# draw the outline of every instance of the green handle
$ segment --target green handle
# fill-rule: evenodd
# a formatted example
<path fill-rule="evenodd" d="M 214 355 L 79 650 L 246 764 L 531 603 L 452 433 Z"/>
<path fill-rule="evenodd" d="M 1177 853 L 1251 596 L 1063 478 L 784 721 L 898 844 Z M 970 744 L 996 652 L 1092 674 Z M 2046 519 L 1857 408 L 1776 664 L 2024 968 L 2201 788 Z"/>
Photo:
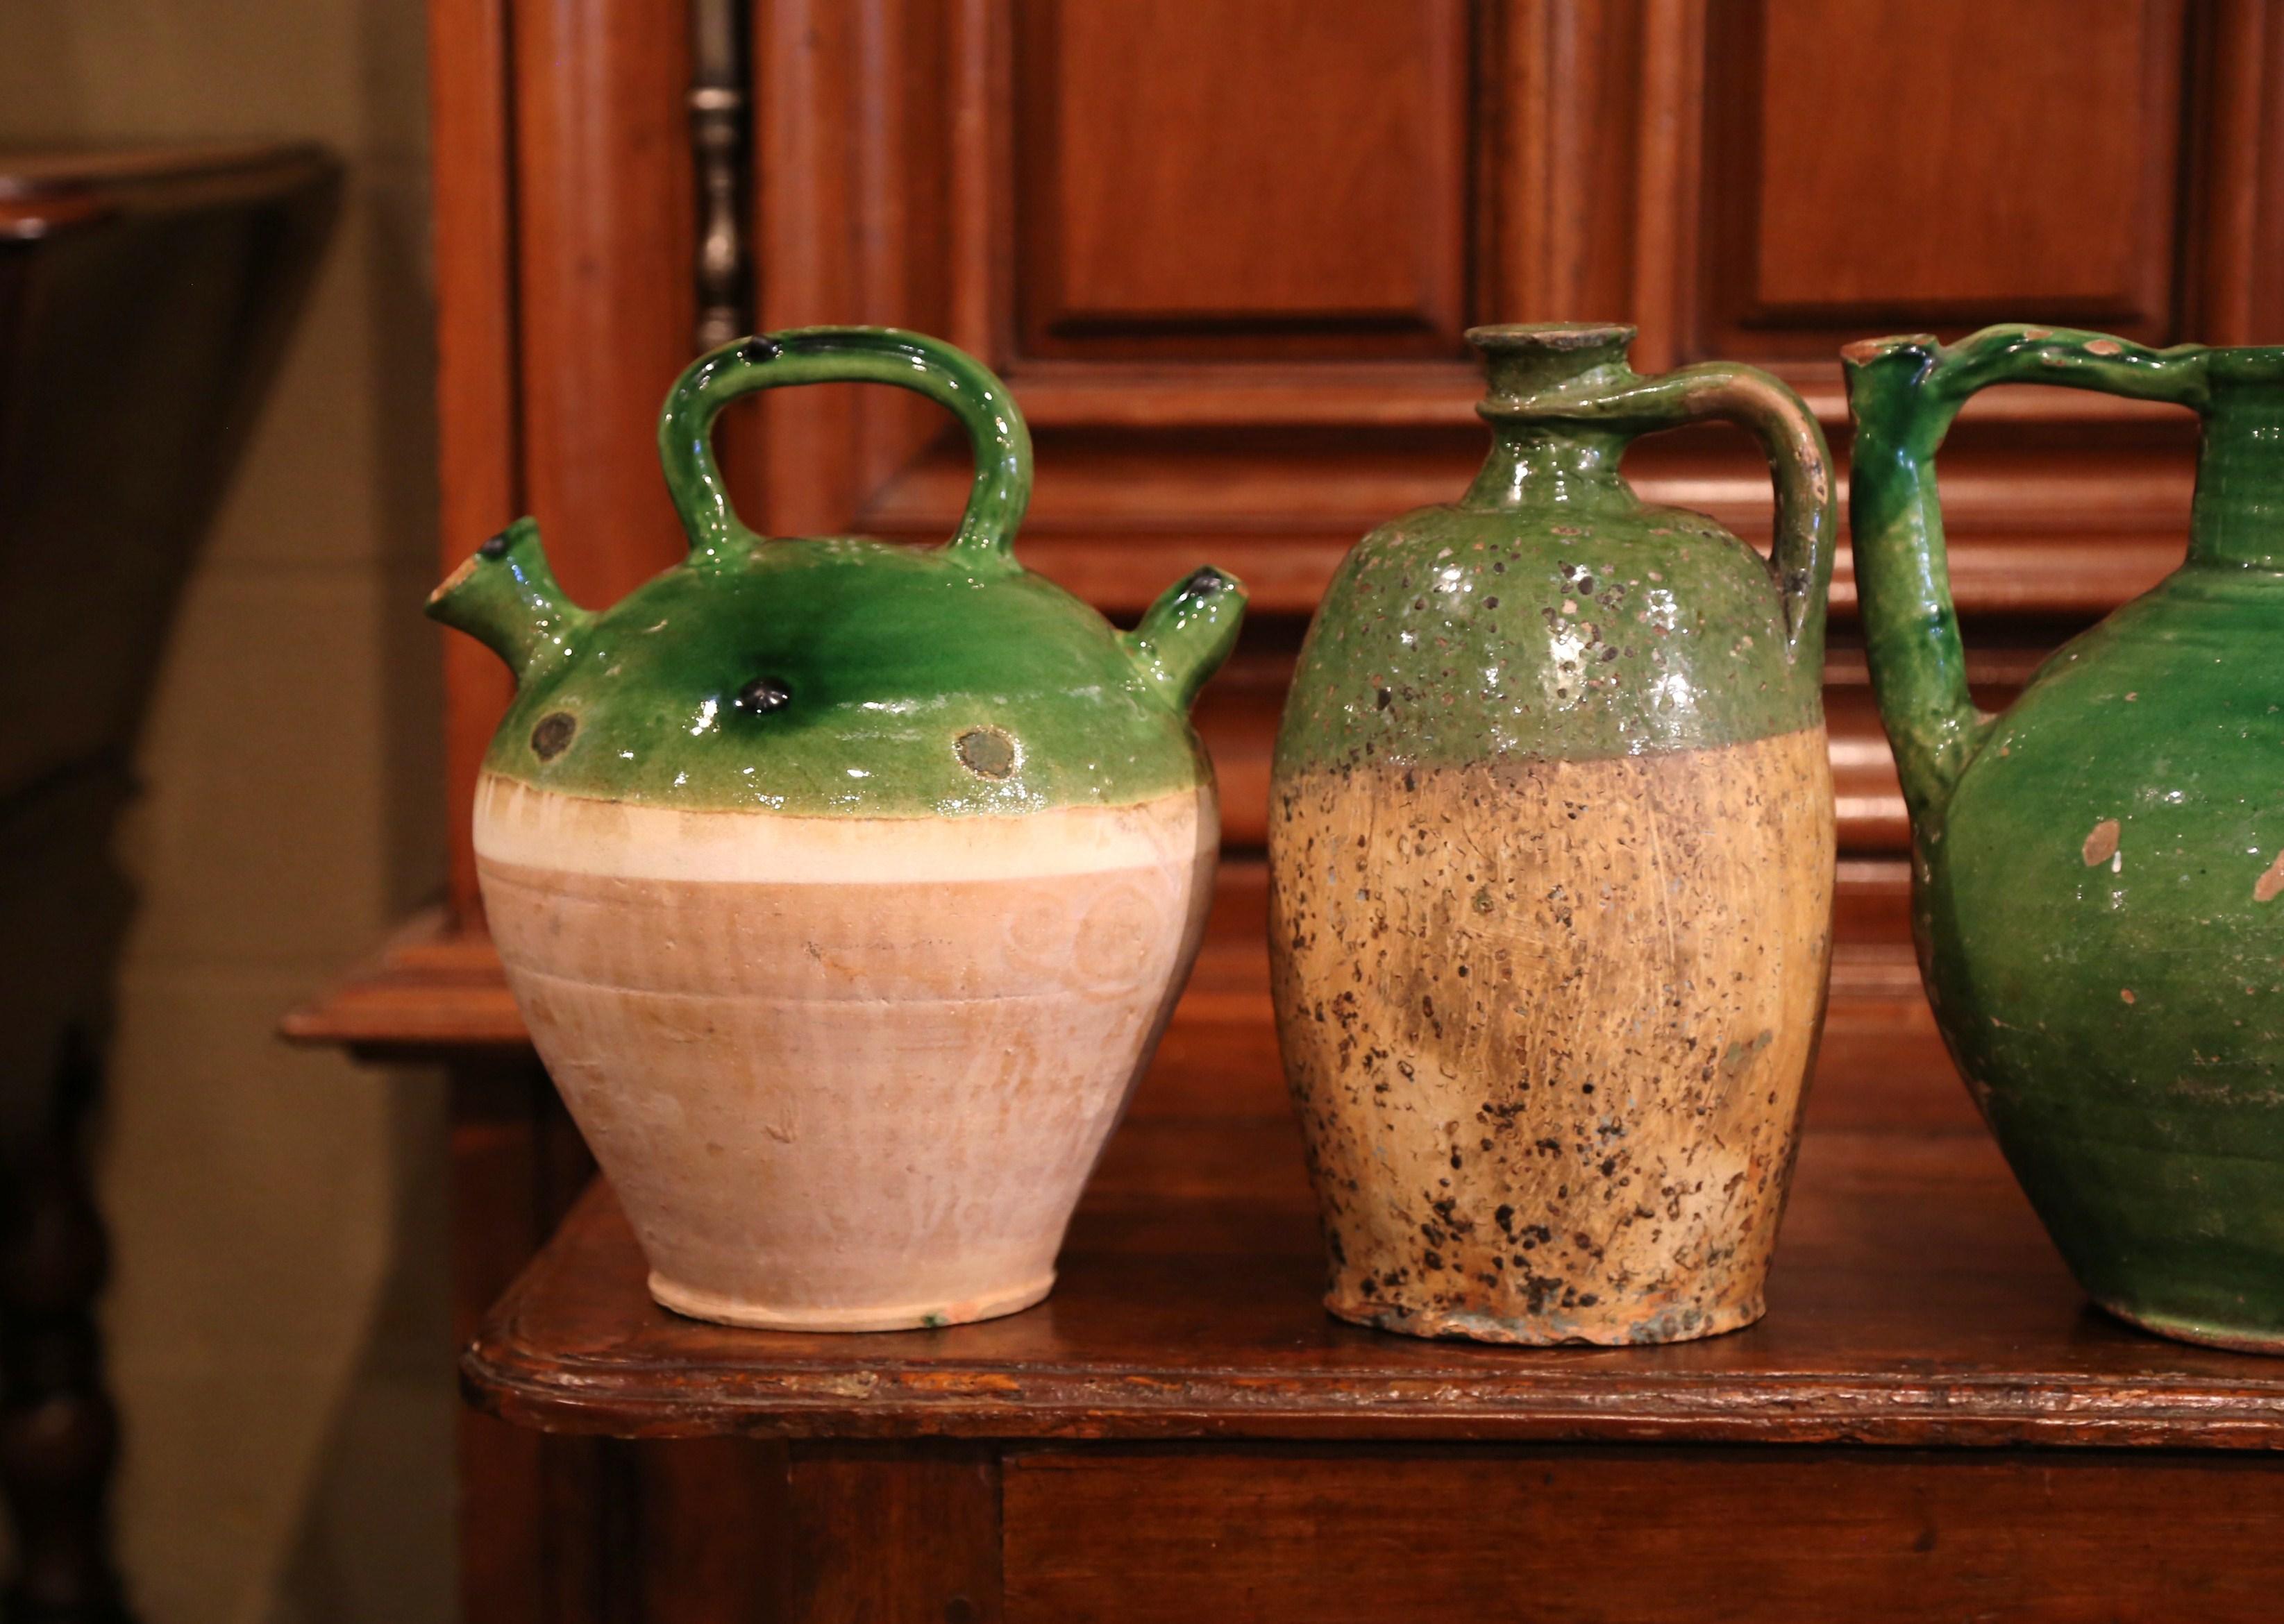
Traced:
<path fill-rule="evenodd" d="M 1029 498 L 1032 449 L 1025 421 L 1004 383 L 982 363 L 954 347 L 908 331 L 868 327 L 812 327 L 755 336 L 709 352 L 687 367 L 668 396 L 659 424 L 660 457 L 669 491 L 684 521 L 694 561 L 714 561 L 751 543 L 753 534 L 739 520 L 719 473 L 709 441 L 715 416 L 731 400 L 761 389 L 820 382 L 880 382 L 913 390 L 949 408 L 965 425 L 974 448 L 976 472 L 966 511 L 949 544 L 956 550 L 1013 565 L 1012 545 Z"/>
<path fill-rule="evenodd" d="M 1717 362 L 1688 365 L 1655 377 L 1639 377 L 1623 366 L 1596 369 L 1548 390 L 1503 400 L 1499 414 L 1603 424 L 1630 435 L 1711 419 L 1730 422 L 1756 434 L 1767 457 L 1777 496 L 1771 563 L 1783 599 L 1789 658 L 1796 667 L 1805 661 L 1820 671 L 1829 582 L 1834 559 L 1835 504 L 1828 446 L 1814 414 L 1798 394 L 1774 376 L 1745 364 Z"/>
<path fill-rule="evenodd" d="M 1895 754 L 1912 824 L 1922 839 L 1936 837 L 1936 821 L 1990 728 L 1972 703 L 1948 573 L 1934 458 L 1959 408 L 1977 389 L 2008 382 L 2059 385 L 2209 410 L 2208 351 L 2197 345 L 2155 350 L 2095 332 L 2018 325 L 1991 326 L 1947 347 L 1923 334 L 1857 342 L 1842 351 L 1855 433 L 1851 460 L 1850 517 L 1859 604 L 1874 695 Z"/>

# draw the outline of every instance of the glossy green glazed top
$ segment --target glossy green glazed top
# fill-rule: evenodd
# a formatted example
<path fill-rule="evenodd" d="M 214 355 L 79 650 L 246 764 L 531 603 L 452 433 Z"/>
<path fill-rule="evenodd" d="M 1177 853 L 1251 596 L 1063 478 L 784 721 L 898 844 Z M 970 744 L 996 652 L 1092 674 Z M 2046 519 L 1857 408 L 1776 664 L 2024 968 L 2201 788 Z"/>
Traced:
<path fill-rule="evenodd" d="M 1916 858 L 1914 925 L 1936 1010 L 1969 1076 L 1983 1084 L 2049 1081 L 2085 1113 L 2103 1110 L 2101 1078 L 2135 1079 L 2153 1089 L 2256 1084 L 2270 1105 L 2284 1017 L 2284 349 L 2146 348 L 2096 332 L 2006 325 L 1944 346 L 1919 334 L 1859 344 L 1847 352 L 1851 405 L 1858 418 L 1853 507 L 1857 567 L 1872 675 L 1912 816 Z M 1978 388 L 2002 382 L 2056 383 L 2186 404 L 2205 419 L 2187 558 L 2174 574 L 2058 650 L 2003 715 L 1984 717 L 1972 703 L 1946 571 L 1934 457 L 1961 404 Z M 2284 1147 L 2284 1108 L 2272 1128 Z"/>
<path fill-rule="evenodd" d="M 1830 463 L 1820 428 L 1802 401 L 1777 379 L 1748 367 L 1711 363 L 1646 379 L 1628 367 L 1629 326 L 1567 325 L 1474 328 L 1468 336 L 1484 357 L 1490 389 L 1478 411 L 1492 427 L 1493 447 L 1473 486 L 1457 504 L 1416 509 L 1372 531 L 1343 561 L 1309 632 L 1278 742 L 1279 773 L 1367 765 L 1462 764 L 1500 756 L 1590 759 L 1745 743 L 1819 723 L 1824 616 L 1834 547 Z M 1770 563 L 1704 515 L 1643 503 L 1618 472 L 1624 447 L 1640 433 L 1706 418 L 1735 420 L 1763 439 L 1779 491 L 1778 536 Z"/>
<path fill-rule="evenodd" d="M 1979 388 L 2006 382 L 2064 386 L 2187 405 L 2205 419 L 2188 550 L 2182 570 L 2048 662 L 2025 699 L 2086 660 L 2151 659 L 2167 640 L 2250 635 L 2262 613 L 2284 616 L 2276 578 L 2284 560 L 2284 348 L 2146 347 L 2096 332 L 2012 324 L 1988 328 L 1946 347 L 1923 334 L 1852 344 L 1843 357 L 1856 429 L 1851 513 L 1867 653 L 1915 831 L 1922 841 L 1938 838 L 1952 792 L 1992 730 L 1968 698 L 1965 660 L 1950 590 L 1934 458 L 1961 405 Z M 2211 660 L 2209 679 L 2192 668 L 2174 670 L 2146 696 L 2167 712 L 2210 719 L 2245 675 Z"/>
<path fill-rule="evenodd" d="M 1185 718 L 1190 702 L 1236 639 L 1244 595 L 1233 576 L 1203 568 L 1166 591 L 1132 633 L 1120 634 L 1089 605 L 1016 563 L 1010 550 L 1031 482 L 1029 433 L 1004 384 L 974 359 L 936 340 L 890 329 L 816 328 L 749 339 L 700 357 L 678 380 L 661 413 L 661 462 L 692 544 L 689 557 L 599 613 L 574 606 L 553 582 L 529 518 L 489 542 L 431 597 L 431 614 L 485 641 L 516 671 L 518 691 L 484 761 L 489 772 L 565 793 L 682 808 L 881 816 L 1021 813 L 1065 806 L 1133 804 L 1208 781 L 1211 769 Z M 854 538 L 765 539 L 745 528 L 730 505 L 708 446 L 713 417 L 728 400 L 755 389 L 825 380 L 889 382 L 931 396 L 962 418 L 975 445 L 978 472 L 960 530 L 942 548 L 917 549 Z"/>

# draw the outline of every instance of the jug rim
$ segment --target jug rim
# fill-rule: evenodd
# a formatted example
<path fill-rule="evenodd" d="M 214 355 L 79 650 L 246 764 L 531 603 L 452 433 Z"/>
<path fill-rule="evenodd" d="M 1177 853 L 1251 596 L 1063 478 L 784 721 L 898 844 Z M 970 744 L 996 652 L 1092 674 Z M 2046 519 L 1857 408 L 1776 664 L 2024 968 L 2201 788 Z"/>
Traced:
<path fill-rule="evenodd" d="M 1630 347 L 1639 332 L 1631 324 L 1604 322 L 1492 324 L 1472 326 L 1465 331 L 1464 337 L 1472 347 L 1488 353 L 1569 353 L 1613 346 Z"/>

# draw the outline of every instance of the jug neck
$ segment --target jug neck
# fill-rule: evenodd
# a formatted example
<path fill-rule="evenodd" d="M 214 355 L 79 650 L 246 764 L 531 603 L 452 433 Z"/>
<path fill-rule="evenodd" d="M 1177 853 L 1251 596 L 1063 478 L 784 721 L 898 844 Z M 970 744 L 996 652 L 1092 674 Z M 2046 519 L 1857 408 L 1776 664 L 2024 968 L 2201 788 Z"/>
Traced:
<path fill-rule="evenodd" d="M 2225 381 L 2216 377 L 2211 407 L 2204 426 L 2192 516 L 2187 562 L 2192 566 L 2284 571 L 2284 383 L 2262 380 Z"/>
<path fill-rule="evenodd" d="M 1630 434 L 1573 425 L 1493 419 L 1493 445 L 1482 468 L 1459 505 L 1468 511 L 1494 511 L 1558 507 L 1631 510 L 1639 505 L 1637 496 L 1620 474 L 1620 465 Z"/>
<path fill-rule="evenodd" d="M 1635 330 L 1623 324 L 1572 323 L 1477 326 L 1466 335 L 1482 358 L 1488 392 L 1476 410 L 1493 432 L 1490 457 L 1459 505 L 1467 511 L 1492 511 L 1555 506 L 1636 507 L 1639 502 L 1619 474 L 1619 462 L 1633 432 L 1577 420 L 1579 402 L 1615 394 L 1638 382 L 1625 360 Z"/>

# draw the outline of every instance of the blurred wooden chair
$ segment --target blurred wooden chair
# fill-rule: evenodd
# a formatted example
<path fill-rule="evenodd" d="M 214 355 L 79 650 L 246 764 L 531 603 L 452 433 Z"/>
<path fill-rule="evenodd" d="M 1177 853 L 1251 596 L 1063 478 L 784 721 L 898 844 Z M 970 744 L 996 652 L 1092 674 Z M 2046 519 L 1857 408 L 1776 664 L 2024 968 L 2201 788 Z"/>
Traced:
<path fill-rule="evenodd" d="M 132 758 L 179 593 L 288 332 L 332 218 L 340 168 L 324 152 L 306 145 L 270 145 L 0 153 L 0 1480 L 13 1521 L 14 1567 L 5 1595 L 5 1624 L 93 1624 L 129 1616 L 109 1552 L 108 1498 L 117 1421 L 104 1384 L 94 1305 L 106 1273 L 106 1240 L 86 1168 L 86 1130 L 100 1083 L 115 964 L 134 899 L 111 854 L 115 824 L 137 791 Z"/>

